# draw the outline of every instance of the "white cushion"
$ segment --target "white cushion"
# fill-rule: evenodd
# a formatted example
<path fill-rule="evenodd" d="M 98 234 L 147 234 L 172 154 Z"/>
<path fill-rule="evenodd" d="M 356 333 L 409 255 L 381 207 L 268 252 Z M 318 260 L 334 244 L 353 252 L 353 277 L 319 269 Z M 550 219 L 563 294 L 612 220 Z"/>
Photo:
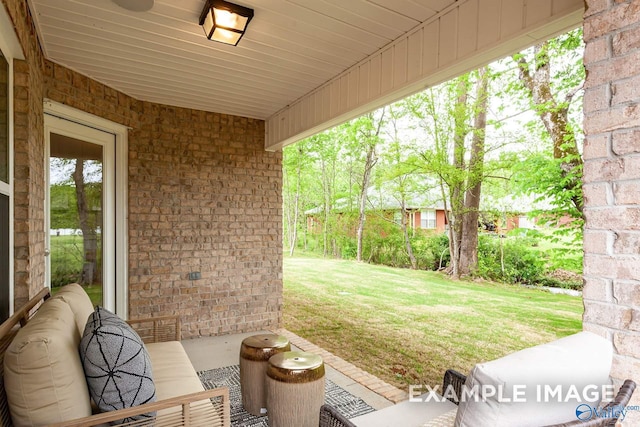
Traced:
<path fill-rule="evenodd" d="M 482 392 L 479 399 L 468 398 L 460 402 L 455 424 L 456 427 L 488 427 L 517 426 L 522 427 L 547 425 L 577 420 L 576 408 L 583 403 L 596 407 L 602 397 L 601 391 L 610 391 L 610 382 L 609 377 L 613 352 L 611 342 L 595 334 L 588 332 L 583 332 L 551 342 L 523 350 L 493 361 L 477 364 L 467 378 L 465 388 L 481 390 L 483 385 L 492 390 L 502 390 L 502 396 L 485 396 L 482 400 Z M 560 394 L 556 395 L 546 390 L 560 390 Z M 514 402 L 514 397 L 519 400 L 527 402 Z M 598 390 L 592 390 L 597 386 Z"/>

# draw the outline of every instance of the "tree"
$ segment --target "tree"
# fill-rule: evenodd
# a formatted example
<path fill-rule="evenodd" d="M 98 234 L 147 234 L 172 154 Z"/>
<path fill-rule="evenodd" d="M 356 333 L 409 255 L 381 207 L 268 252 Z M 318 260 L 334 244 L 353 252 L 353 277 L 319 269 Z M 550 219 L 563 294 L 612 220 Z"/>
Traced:
<path fill-rule="evenodd" d="M 478 80 L 476 84 L 476 96 L 474 108 L 474 120 L 472 132 L 472 138 L 466 182 L 466 188 L 464 196 L 461 233 L 459 246 L 458 267 L 460 274 L 470 274 L 476 269 L 478 261 L 478 227 L 481 192 L 484 175 L 485 142 L 487 121 L 488 87 L 488 68 L 483 68 L 478 71 Z"/>
<path fill-rule="evenodd" d="M 100 282 L 100 267 L 98 261 L 98 247 L 97 224 L 95 218 L 90 215 L 91 206 L 87 194 L 87 186 L 85 182 L 85 177 L 84 160 L 80 159 L 75 159 L 75 168 L 72 177 L 75 184 L 77 208 L 79 223 L 83 238 L 83 263 L 81 279 L 81 284 L 91 284 Z"/>
<path fill-rule="evenodd" d="M 477 248 L 478 216 L 482 182 L 485 177 L 484 171 L 485 135 L 487 122 L 488 84 L 488 73 L 486 69 L 482 69 L 477 72 L 464 75 L 436 88 L 431 89 L 412 98 L 411 103 L 411 110 L 414 116 L 420 120 L 421 126 L 429 137 L 430 141 L 419 154 L 420 166 L 425 172 L 435 175 L 439 180 L 449 228 L 449 242 L 451 257 L 452 276 L 456 278 L 473 273 L 477 263 Z M 474 97 L 469 95 L 474 84 L 476 88 Z"/>
<path fill-rule="evenodd" d="M 385 118 L 386 108 L 366 114 L 348 123 L 344 129 L 347 135 L 351 155 L 361 166 L 359 179 L 358 212 L 358 220 L 356 234 L 357 248 L 356 257 L 357 261 L 362 261 L 363 257 L 363 248 L 364 228 L 366 220 L 367 196 L 373 169 L 378 161 L 377 147 L 382 142 L 381 133 Z"/>
<path fill-rule="evenodd" d="M 403 236 L 405 249 L 412 269 L 417 269 L 417 261 L 412 247 L 408 224 L 409 214 L 407 207 L 408 199 L 417 185 L 416 179 L 419 175 L 415 167 L 408 162 L 409 149 L 403 144 L 400 135 L 400 119 L 406 116 L 407 112 L 406 104 L 400 102 L 388 107 L 388 131 L 391 140 L 386 144 L 386 150 L 382 151 L 382 156 L 385 161 L 385 167 L 379 178 L 385 189 L 398 203 L 400 210 L 400 228 Z"/>
<path fill-rule="evenodd" d="M 78 281 L 83 284 L 101 283 L 102 273 L 102 264 L 100 260 L 100 235 L 102 228 L 102 161 L 95 159 L 50 158 L 51 176 L 50 199 L 51 228 L 63 228 L 80 229 L 82 236 L 82 267 Z"/>
<path fill-rule="evenodd" d="M 574 227 L 581 230 L 583 222 L 582 171 L 583 165 L 579 143 L 580 125 L 575 117 L 581 115 L 572 113 L 584 82 L 584 69 L 582 65 L 582 33 L 579 29 L 537 45 L 532 49 L 512 56 L 518 67 L 519 84 L 515 89 L 523 92 L 542 123 L 552 145 L 552 158 L 539 154 L 530 158 L 525 167 L 519 170 L 519 177 L 525 188 L 525 192 L 536 194 L 553 201 L 554 208 L 550 212 L 550 222 L 555 222 L 565 214 L 575 218 Z"/>
<path fill-rule="evenodd" d="M 285 224 L 287 233 L 285 235 L 287 239 L 289 247 L 289 253 L 292 257 L 297 246 L 299 223 L 300 219 L 303 193 L 303 184 L 308 173 L 303 174 L 308 166 L 309 158 L 306 145 L 308 140 L 303 140 L 292 146 L 285 148 L 283 156 L 283 189 Z"/>
<path fill-rule="evenodd" d="M 322 220 L 322 234 L 323 256 L 328 256 L 330 251 L 331 223 L 335 194 L 337 165 L 339 149 L 339 144 L 335 128 L 309 138 L 307 148 L 309 156 L 313 156 L 315 166 L 311 171 L 314 179 L 319 173 L 320 177 L 319 183 L 321 187 L 313 192 L 315 196 L 311 199 L 316 202 L 317 206 L 321 206 Z M 319 182 L 315 178 L 314 181 Z"/>

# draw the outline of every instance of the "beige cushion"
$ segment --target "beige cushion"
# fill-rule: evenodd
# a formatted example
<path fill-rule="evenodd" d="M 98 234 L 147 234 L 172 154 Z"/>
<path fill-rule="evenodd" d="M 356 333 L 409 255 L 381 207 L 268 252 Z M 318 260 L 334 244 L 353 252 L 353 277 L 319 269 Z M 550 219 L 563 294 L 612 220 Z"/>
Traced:
<path fill-rule="evenodd" d="M 197 392 L 205 390 L 186 353 L 182 345 L 176 341 L 171 342 L 151 343 L 145 345 L 150 356 L 155 387 L 156 387 L 156 397 L 157 401 L 169 398 Z M 157 416 L 166 415 L 175 412 L 180 408 L 171 408 L 159 411 Z"/>
<path fill-rule="evenodd" d="M 502 389 L 502 396 L 488 396 L 484 399 L 467 399 L 459 404 L 455 427 L 468 427 L 537 426 L 561 423 L 576 420 L 576 407 L 582 403 L 598 406 L 600 395 L 587 388 L 588 400 L 593 393 L 598 395 L 591 401 L 583 400 L 586 386 L 598 386 L 599 390 L 610 386 L 609 376 L 612 360 L 612 346 L 610 341 L 590 332 L 582 332 L 553 342 L 523 350 L 493 361 L 476 365 L 467 378 L 465 386 L 468 389 L 485 385 L 497 390 Z M 545 392 L 545 387 L 561 390 L 561 394 L 556 396 Z M 505 402 L 515 397 L 526 402 Z M 578 392 L 580 399 L 575 399 L 572 388 Z M 512 395 L 516 387 L 520 388 L 517 396 Z M 537 389 L 541 390 L 539 399 Z M 524 390 L 525 394 L 519 394 Z"/>
<path fill-rule="evenodd" d="M 59 289 L 53 298 L 60 299 L 66 302 L 70 307 L 74 315 L 77 326 L 80 336 L 82 336 L 88 317 L 93 313 L 94 309 L 93 305 L 86 291 L 78 284 L 75 283 L 66 285 Z"/>
<path fill-rule="evenodd" d="M 154 381 L 156 388 L 156 394 L 157 400 L 165 399 L 205 390 L 187 355 L 182 345 L 176 341 L 171 342 L 151 343 L 145 345 L 150 356 Z"/>
<path fill-rule="evenodd" d="M 42 305 L 36 314 L 25 327 L 20 330 L 6 351 L 4 362 L 5 387 L 13 421 L 15 426 L 39 426 L 91 415 L 91 411 L 88 391 L 78 353 L 80 337 L 72 310 L 69 305 L 60 299 L 50 299 Z"/>

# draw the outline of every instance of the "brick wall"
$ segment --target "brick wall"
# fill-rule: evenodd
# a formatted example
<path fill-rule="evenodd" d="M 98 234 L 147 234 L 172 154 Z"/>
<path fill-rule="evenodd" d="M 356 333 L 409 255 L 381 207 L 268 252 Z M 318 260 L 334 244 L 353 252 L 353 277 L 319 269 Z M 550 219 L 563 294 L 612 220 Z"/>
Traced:
<path fill-rule="evenodd" d="M 187 323 L 184 332 L 186 336 L 222 334 L 266 329 L 280 324 L 282 299 L 281 170 L 281 153 L 264 152 L 264 121 L 171 107 L 142 103 L 141 126 L 130 133 L 129 179 L 130 313 L 133 317 L 180 312 Z M 188 272 L 201 272 L 201 280 L 189 281 Z"/>
<path fill-rule="evenodd" d="M 586 224 L 584 243 L 585 249 L 584 329 L 599 333 L 612 341 L 615 348 L 612 376 L 618 385 L 624 378 L 640 379 L 640 1 L 602 0 L 587 0 L 584 27 L 584 37 L 586 42 L 585 63 L 587 71 L 585 102 L 584 188 Z M 635 412 L 624 422 L 633 425 L 640 424 L 640 412 Z M 640 394 L 635 393 L 635 404 L 640 403 Z"/>
<path fill-rule="evenodd" d="M 15 304 L 17 308 L 41 289 L 44 282 L 45 260 L 44 256 L 45 244 L 44 221 L 44 150 L 43 119 L 43 78 L 42 71 L 43 55 L 35 34 L 35 28 L 26 2 L 21 0 L 2 0 L 14 24 L 17 35 L 22 47 L 25 60 L 14 60 L 14 207 L 15 229 L 14 239 L 15 260 L 14 269 L 15 273 L 14 294 Z"/>
<path fill-rule="evenodd" d="M 282 305 L 281 154 L 264 152 L 264 121 L 171 107 L 139 101 L 90 78 L 44 59 L 26 2 L 19 0 L 1 0 L 10 13 L 27 60 L 14 63 L 15 94 L 15 303 L 18 307 L 39 290 L 44 282 L 44 175 L 43 100 L 47 98 L 129 127 L 129 250 L 130 254 L 129 303 L 131 317 L 181 313 L 183 317 L 183 335 L 187 337 L 250 331 L 280 326 Z M 201 271 L 201 280 L 188 281 L 190 271 Z"/>

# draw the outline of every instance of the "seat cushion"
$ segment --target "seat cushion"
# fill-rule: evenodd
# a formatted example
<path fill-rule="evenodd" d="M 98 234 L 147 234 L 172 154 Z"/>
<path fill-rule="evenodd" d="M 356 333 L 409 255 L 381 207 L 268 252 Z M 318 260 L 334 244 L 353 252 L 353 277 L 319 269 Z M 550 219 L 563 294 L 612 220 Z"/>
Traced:
<path fill-rule="evenodd" d="M 81 285 L 76 283 L 63 286 L 58 290 L 53 298 L 63 300 L 69 305 L 74 315 L 80 336 L 84 333 L 84 331 L 88 317 L 94 310 L 93 305 L 88 295 Z"/>
<path fill-rule="evenodd" d="M 56 422 L 61 422 L 91 415 L 90 399 L 78 351 L 80 337 L 72 310 L 67 303 L 59 299 L 50 299 L 43 304 L 33 318 L 19 331 L 6 351 L 4 361 L 5 388 L 14 425 L 19 426 L 39 426 Z"/>
<path fill-rule="evenodd" d="M 187 355 L 181 343 L 176 341 L 171 342 L 149 343 L 147 347 L 152 363 L 157 396 L 159 400 L 196 392 L 203 391 L 204 388 Z"/>
<path fill-rule="evenodd" d="M 151 359 L 156 387 L 156 393 L 158 400 L 160 400 L 205 390 L 187 355 L 181 343 L 174 341 L 170 342 L 152 343 L 147 344 L 147 348 Z M 167 410 L 159 411 L 158 415 L 165 415 L 176 411 L 175 407 Z"/>
<path fill-rule="evenodd" d="M 455 423 L 455 427 L 497 427 L 517 425 L 523 427 L 556 424 L 576 420 L 576 408 L 583 403 L 596 407 L 602 398 L 602 391 L 612 392 L 609 377 L 613 354 L 611 342 L 591 332 L 582 332 L 552 342 L 523 350 L 493 361 L 476 365 L 466 379 L 465 390 L 478 390 L 477 399 L 462 396 Z M 479 391 L 486 387 L 485 394 Z"/>
<path fill-rule="evenodd" d="M 152 375 L 151 360 L 142 341 L 136 332 L 124 321 L 114 314 L 100 307 L 96 307 L 95 311 L 89 316 L 80 345 L 80 354 L 90 394 L 98 408 L 103 412 L 136 406 L 142 404 L 156 401 L 155 388 Z M 121 420 L 123 422 L 152 417 L 156 413 L 150 413 L 133 419 Z"/>

